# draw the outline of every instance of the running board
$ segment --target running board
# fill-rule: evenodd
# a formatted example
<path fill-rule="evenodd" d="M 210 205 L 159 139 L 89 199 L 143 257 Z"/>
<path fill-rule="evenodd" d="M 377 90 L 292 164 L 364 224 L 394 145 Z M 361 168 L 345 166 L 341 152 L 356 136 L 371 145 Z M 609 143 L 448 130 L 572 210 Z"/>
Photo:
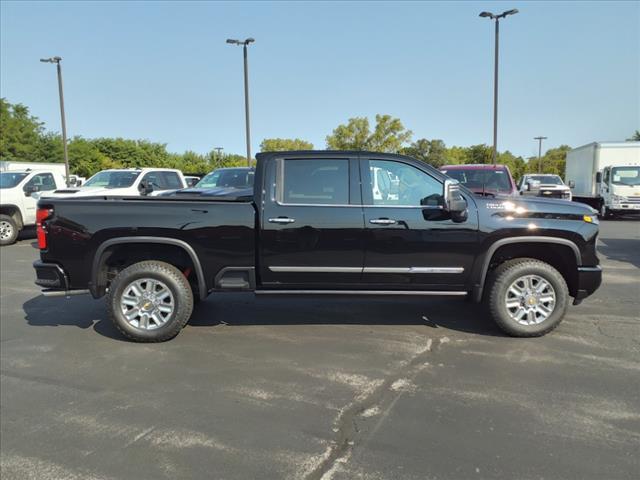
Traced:
<path fill-rule="evenodd" d="M 78 295 L 83 295 L 91 293 L 89 290 L 43 290 L 42 293 L 44 296 L 51 297 L 68 297 Z"/>
<path fill-rule="evenodd" d="M 315 295 L 380 295 L 431 296 L 465 296 L 469 293 L 465 291 L 405 291 L 383 290 L 378 291 L 372 290 L 256 290 L 255 294 L 293 295 L 291 294 Z"/>

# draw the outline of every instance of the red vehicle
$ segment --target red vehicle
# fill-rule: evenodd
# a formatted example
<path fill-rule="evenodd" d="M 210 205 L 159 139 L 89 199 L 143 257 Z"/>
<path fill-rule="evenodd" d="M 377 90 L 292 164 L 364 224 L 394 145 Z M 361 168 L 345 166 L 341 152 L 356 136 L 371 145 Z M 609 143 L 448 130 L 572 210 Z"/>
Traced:
<path fill-rule="evenodd" d="M 448 165 L 440 167 L 439 170 L 454 179 L 458 181 L 470 190 L 479 195 L 502 196 L 516 196 L 518 193 L 515 182 L 507 166 L 503 165 L 481 164 L 461 164 L 459 165 Z"/>

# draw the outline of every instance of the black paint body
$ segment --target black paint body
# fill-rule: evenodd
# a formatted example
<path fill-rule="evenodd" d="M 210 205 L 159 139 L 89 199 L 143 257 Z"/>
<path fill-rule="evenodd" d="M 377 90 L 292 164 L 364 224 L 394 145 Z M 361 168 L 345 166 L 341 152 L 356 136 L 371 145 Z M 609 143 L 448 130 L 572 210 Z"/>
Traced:
<path fill-rule="evenodd" d="M 598 226 L 584 219 L 594 215 L 589 207 L 571 202 L 525 197 L 504 199 L 476 196 L 462 189 L 468 206 L 466 220 L 452 219 L 445 209 L 367 205 L 365 189 L 368 179 L 363 167 L 368 159 L 397 161 L 413 165 L 442 183 L 448 177 L 420 161 L 398 155 L 361 152 L 277 152 L 258 155 L 253 199 L 244 195 L 215 198 L 199 192 L 163 197 L 40 199 L 39 207 L 53 208 L 53 216 L 44 222 L 49 245 L 35 266 L 40 280 L 62 270 L 64 278 L 59 284 L 37 280 L 38 285 L 56 289 L 90 289 L 94 296 L 103 295 L 105 285 L 98 272 L 101 259 L 95 257 L 107 241 L 117 244 L 121 239 L 134 245 L 139 237 L 152 238 L 158 242 L 173 240 L 191 250 L 201 267 L 201 294 L 226 288 L 219 280 L 230 269 L 250 271 L 250 282 L 242 288 L 260 290 L 352 290 L 469 292 L 480 301 L 486 276 L 496 258 L 507 248 L 520 248 L 518 257 L 540 246 L 558 252 L 566 266 L 564 274 L 573 296 L 580 300 L 597 289 L 602 279 L 595 248 Z M 278 161 L 289 158 L 300 159 L 336 158 L 349 160 L 349 203 L 342 205 L 286 205 L 277 200 Z M 417 267 L 463 269 L 458 273 L 419 273 L 387 272 L 380 269 Z M 370 219 L 394 218 L 394 225 L 374 225 Z M 268 221 L 277 217 L 293 218 L 296 223 L 282 224 Z M 300 271 L 274 271 L 271 267 L 300 267 Z M 345 271 L 319 271 L 323 267 L 336 267 Z"/>

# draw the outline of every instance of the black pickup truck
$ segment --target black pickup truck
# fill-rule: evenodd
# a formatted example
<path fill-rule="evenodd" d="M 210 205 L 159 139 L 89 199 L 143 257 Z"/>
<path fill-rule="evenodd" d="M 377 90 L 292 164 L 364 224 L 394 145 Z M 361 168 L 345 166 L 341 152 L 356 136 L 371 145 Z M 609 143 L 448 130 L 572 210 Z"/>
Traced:
<path fill-rule="evenodd" d="M 597 219 L 589 206 L 568 202 L 535 198 L 502 198 L 491 195 L 478 197 L 435 169 L 419 161 L 400 155 L 345 151 L 306 151 L 258 154 L 253 193 L 245 189 L 215 197 L 202 191 L 163 197 L 41 199 L 38 205 L 38 238 L 41 260 L 34 262 L 38 283 L 47 295 L 91 294 L 95 299 L 107 295 L 107 311 L 119 330 L 128 338 L 141 342 L 164 341 L 177 335 L 189 319 L 195 303 L 211 293 L 250 291 L 256 294 L 387 295 L 457 296 L 485 304 L 494 320 L 507 334 L 524 337 L 544 335 L 560 324 L 572 296 L 574 305 L 595 291 L 601 283 L 601 269 L 596 255 Z"/>

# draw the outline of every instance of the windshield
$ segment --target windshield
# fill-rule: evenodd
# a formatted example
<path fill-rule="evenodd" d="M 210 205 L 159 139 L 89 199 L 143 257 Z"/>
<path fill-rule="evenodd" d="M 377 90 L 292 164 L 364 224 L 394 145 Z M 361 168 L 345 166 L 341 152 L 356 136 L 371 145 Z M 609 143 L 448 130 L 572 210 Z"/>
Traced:
<path fill-rule="evenodd" d="M 19 184 L 27 175 L 27 173 L 11 172 L 5 172 L 0 174 L 0 188 L 4 189 L 5 188 L 12 188 Z"/>
<path fill-rule="evenodd" d="M 83 187 L 118 188 L 124 188 L 129 187 L 133 184 L 140 173 L 139 171 L 103 171 L 96 174 L 84 183 Z"/>
<path fill-rule="evenodd" d="M 253 170 L 241 169 L 226 169 L 222 170 L 215 170 L 204 177 L 196 184 L 195 188 L 245 188 L 253 186 L 254 172 Z"/>
<path fill-rule="evenodd" d="M 611 172 L 612 178 L 612 184 L 619 185 L 636 186 L 640 185 L 640 166 L 630 166 L 628 167 L 614 167 Z"/>
<path fill-rule="evenodd" d="M 512 187 L 507 171 L 503 169 L 490 170 L 486 169 L 468 169 L 443 170 L 448 176 L 459 181 L 463 185 L 472 190 L 477 191 L 484 190 L 498 192 L 511 193 Z"/>
<path fill-rule="evenodd" d="M 555 175 L 533 175 L 527 177 L 527 181 L 538 181 L 542 185 L 564 185 L 563 181 L 559 176 Z"/>

